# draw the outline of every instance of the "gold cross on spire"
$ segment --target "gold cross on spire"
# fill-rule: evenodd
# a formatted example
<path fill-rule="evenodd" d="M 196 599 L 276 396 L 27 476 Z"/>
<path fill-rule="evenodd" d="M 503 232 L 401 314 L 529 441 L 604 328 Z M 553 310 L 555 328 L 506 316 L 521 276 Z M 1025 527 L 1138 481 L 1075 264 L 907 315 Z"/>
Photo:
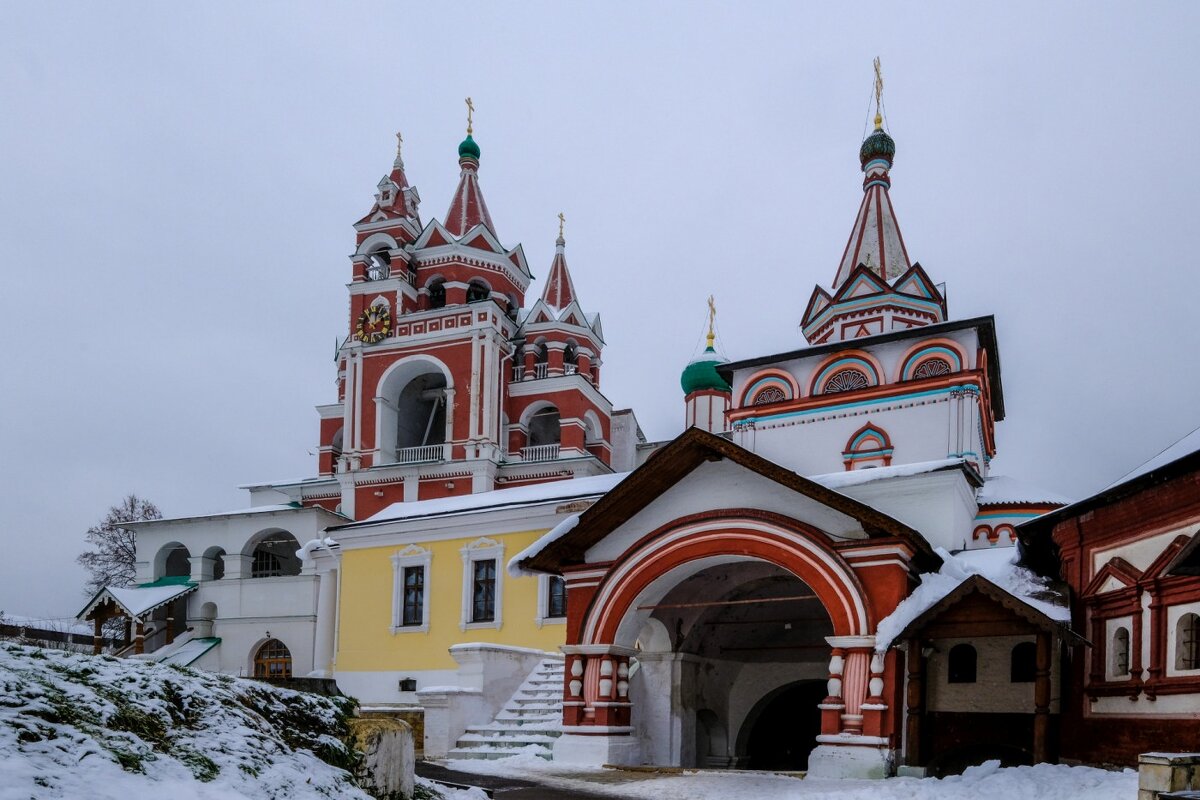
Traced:
<path fill-rule="evenodd" d="M 714 346 L 715 336 L 714 326 L 716 310 L 714 298 L 711 294 L 707 301 L 709 312 L 709 320 L 707 336 L 707 348 L 711 350 Z"/>
<path fill-rule="evenodd" d="M 397 140 L 397 147 L 396 156 L 398 160 L 401 156 L 403 141 L 402 132 L 397 131 L 395 135 Z"/>
<path fill-rule="evenodd" d="M 468 116 L 467 135 L 472 135 L 473 131 L 473 117 L 474 105 L 471 97 L 467 97 L 465 101 L 468 111 Z"/>
<path fill-rule="evenodd" d="M 557 216 L 559 223 L 559 231 L 558 238 L 562 239 L 564 234 L 565 215 L 560 211 Z"/>
<path fill-rule="evenodd" d="M 883 80 L 881 70 L 880 57 L 875 57 L 873 64 L 875 76 L 874 81 L 874 89 L 876 110 L 875 119 L 875 129 L 881 130 L 883 120 L 881 112 L 881 97 L 883 89 Z"/>

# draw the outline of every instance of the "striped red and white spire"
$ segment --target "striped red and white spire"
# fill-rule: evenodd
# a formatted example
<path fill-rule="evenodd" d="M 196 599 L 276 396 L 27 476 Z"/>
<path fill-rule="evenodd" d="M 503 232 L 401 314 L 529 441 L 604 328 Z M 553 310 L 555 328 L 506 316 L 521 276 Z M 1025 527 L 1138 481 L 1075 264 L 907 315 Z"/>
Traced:
<path fill-rule="evenodd" d="M 460 180 L 445 219 L 445 228 L 454 235 L 460 237 L 475 226 L 482 223 L 495 235 L 496 230 L 489 213 L 478 182 L 478 174 L 480 150 L 473 138 L 473 102 L 467 97 L 468 115 L 467 138 L 459 145 Z"/>
<path fill-rule="evenodd" d="M 565 257 L 565 241 L 563 231 L 565 220 L 564 214 L 559 213 L 559 232 L 556 242 L 556 253 L 549 272 L 542 297 L 544 303 L 557 311 L 561 311 L 577 299 L 576 294 Z"/>
<path fill-rule="evenodd" d="M 906 272 L 911 266 L 890 197 L 890 174 L 895 152 L 895 142 L 883 129 L 883 118 L 881 110 L 882 80 L 879 59 L 875 59 L 875 92 L 876 100 L 875 129 L 860 147 L 860 162 L 864 177 L 863 185 L 864 196 L 832 286 L 835 292 L 847 280 L 858 265 L 863 264 L 888 283 Z"/>

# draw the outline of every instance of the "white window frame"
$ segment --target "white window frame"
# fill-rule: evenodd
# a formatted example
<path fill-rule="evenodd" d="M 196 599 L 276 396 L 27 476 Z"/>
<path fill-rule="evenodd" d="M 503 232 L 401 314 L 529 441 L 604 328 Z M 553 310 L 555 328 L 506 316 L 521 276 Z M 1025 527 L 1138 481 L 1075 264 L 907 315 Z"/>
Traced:
<path fill-rule="evenodd" d="M 1175 665 L 1178 647 L 1178 625 L 1183 616 L 1190 613 L 1200 615 L 1200 603 L 1185 603 L 1167 607 L 1167 644 L 1166 673 L 1167 677 L 1200 675 L 1200 669 L 1177 669 Z"/>
<path fill-rule="evenodd" d="M 544 573 L 538 575 L 537 605 L 536 609 L 535 622 L 539 629 L 544 625 L 565 625 L 567 619 L 565 615 L 561 617 L 551 617 L 546 615 L 548 607 L 550 577 L 556 577 Z"/>
<path fill-rule="evenodd" d="M 429 550 L 414 544 L 406 547 L 391 556 L 393 567 L 393 594 L 391 628 L 392 634 L 405 633 L 425 633 L 429 631 L 430 606 L 431 566 L 432 554 Z M 422 601 L 422 623 L 418 625 L 403 625 L 404 588 L 403 579 L 405 567 L 419 566 L 424 569 L 424 581 Z"/>
<path fill-rule="evenodd" d="M 480 537 L 462 548 L 460 552 L 463 563 L 463 572 L 460 619 L 460 630 L 501 629 L 503 618 L 503 584 L 505 572 L 504 561 L 504 545 L 498 541 L 487 537 Z M 495 612 L 493 621 L 471 622 L 473 602 L 474 562 L 494 559 L 496 563 L 494 593 L 494 602 Z"/>
<path fill-rule="evenodd" d="M 1132 679 L 1132 658 L 1135 647 L 1140 647 L 1140 643 L 1134 641 L 1133 632 L 1132 615 L 1126 615 L 1120 617 L 1105 619 L 1105 637 L 1104 667 L 1103 672 L 1105 681 L 1112 682 L 1126 681 Z M 1116 633 L 1119 628 L 1125 628 L 1129 633 L 1129 653 L 1130 673 L 1123 675 L 1116 675 L 1113 649 Z"/>

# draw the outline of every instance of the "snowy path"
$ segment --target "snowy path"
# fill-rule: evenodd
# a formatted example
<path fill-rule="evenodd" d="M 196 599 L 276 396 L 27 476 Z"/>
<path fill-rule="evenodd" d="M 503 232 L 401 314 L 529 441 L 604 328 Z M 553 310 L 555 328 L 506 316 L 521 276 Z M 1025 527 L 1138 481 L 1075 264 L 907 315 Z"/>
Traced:
<path fill-rule="evenodd" d="M 494 761 L 449 761 L 445 766 L 458 772 L 526 779 L 559 789 L 628 800 L 725 800 L 730 797 L 811 800 L 835 797 L 839 800 L 980 800 L 985 797 L 1016 800 L 1135 800 L 1137 793 L 1137 779 L 1135 771 L 1113 772 L 1091 768 L 1045 765 L 1001 769 L 994 762 L 970 769 L 962 775 L 939 779 L 894 778 L 883 781 L 851 781 L 813 780 L 762 773 L 738 772 L 698 772 L 679 774 L 659 774 L 618 770 L 573 768 L 525 755 Z"/>

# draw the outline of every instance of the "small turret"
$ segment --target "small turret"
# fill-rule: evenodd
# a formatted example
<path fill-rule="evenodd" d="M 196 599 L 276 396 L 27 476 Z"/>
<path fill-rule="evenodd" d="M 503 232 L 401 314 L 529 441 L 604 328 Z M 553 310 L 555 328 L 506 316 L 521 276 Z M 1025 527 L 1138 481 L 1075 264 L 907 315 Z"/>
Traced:
<path fill-rule="evenodd" d="M 494 236 L 496 231 L 479 186 L 478 175 L 480 148 L 473 138 L 473 101 L 467 97 L 468 117 L 467 135 L 458 148 L 459 162 L 461 170 L 459 184 L 453 196 L 450 207 L 445 218 L 445 228 L 456 237 L 461 237 L 477 225 L 484 224 Z"/>
<path fill-rule="evenodd" d="M 710 296 L 708 300 L 709 310 L 709 324 L 706 347 L 703 353 L 688 364 L 681 374 L 680 383 L 685 396 L 685 427 L 698 427 L 708 432 L 719 433 L 725 430 L 725 412 L 729 409 L 731 401 L 731 387 L 718 371 L 717 366 L 728 361 L 716 353 L 714 328 L 715 312 L 714 299 Z"/>

